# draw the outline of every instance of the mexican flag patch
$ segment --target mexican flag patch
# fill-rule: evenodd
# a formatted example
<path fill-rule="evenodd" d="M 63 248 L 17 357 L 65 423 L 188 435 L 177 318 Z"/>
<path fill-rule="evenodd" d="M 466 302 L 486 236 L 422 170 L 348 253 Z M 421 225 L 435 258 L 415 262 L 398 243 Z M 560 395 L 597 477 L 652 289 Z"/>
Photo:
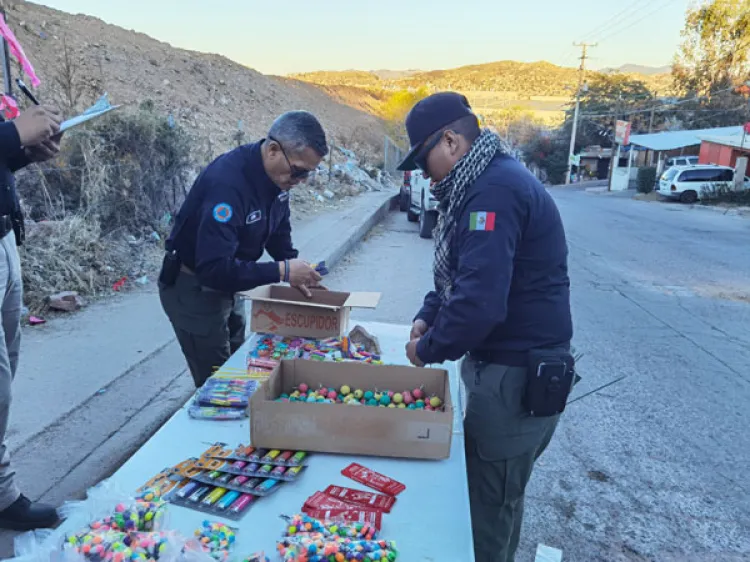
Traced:
<path fill-rule="evenodd" d="M 470 215 L 470 220 L 469 231 L 494 231 L 495 223 L 495 212 L 472 212 Z"/>

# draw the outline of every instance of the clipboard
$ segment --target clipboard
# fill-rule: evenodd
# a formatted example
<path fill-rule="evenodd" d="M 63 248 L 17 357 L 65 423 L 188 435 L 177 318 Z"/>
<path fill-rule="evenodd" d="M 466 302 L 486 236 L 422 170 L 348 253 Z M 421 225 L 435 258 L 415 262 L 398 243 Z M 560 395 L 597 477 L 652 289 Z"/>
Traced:
<path fill-rule="evenodd" d="M 78 126 L 89 121 L 100 117 L 122 106 L 119 105 L 113 107 L 109 102 L 107 93 L 106 93 L 99 98 L 96 103 L 79 115 L 63 122 L 60 127 L 60 132 L 64 132 L 70 129 Z"/>

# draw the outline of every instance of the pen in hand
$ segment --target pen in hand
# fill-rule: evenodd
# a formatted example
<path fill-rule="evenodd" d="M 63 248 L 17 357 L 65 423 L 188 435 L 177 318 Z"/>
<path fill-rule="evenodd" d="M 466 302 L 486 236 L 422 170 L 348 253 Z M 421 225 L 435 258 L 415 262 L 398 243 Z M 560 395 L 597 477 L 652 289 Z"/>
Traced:
<path fill-rule="evenodd" d="M 19 88 L 28 99 L 35 105 L 41 105 L 37 99 L 20 78 L 16 78 L 16 82 Z"/>

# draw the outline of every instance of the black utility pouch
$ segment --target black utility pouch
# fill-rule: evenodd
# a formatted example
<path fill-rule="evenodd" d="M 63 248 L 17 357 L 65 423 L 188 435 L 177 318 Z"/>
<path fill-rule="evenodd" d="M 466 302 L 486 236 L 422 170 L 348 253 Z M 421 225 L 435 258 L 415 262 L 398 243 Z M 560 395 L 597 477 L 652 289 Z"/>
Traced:
<path fill-rule="evenodd" d="M 524 406 L 530 415 L 536 417 L 550 417 L 562 413 L 565 408 L 568 397 L 575 381 L 575 359 L 570 353 L 560 350 L 531 350 L 528 355 L 528 371 L 526 390 L 524 400 Z"/>
<path fill-rule="evenodd" d="M 175 251 L 168 251 L 165 255 L 158 281 L 163 287 L 170 287 L 174 285 L 180 272 L 181 266 L 181 262 Z"/>
<path fill-rule="evenodd" d="M 13 213 L 11 217 L 12 226 L 15 234 L 16 240 L 16 244 L 18 247 L 22 246 L 25 241 L 25 228 L 24 217 L 23 212 L 19 210 Z"/>

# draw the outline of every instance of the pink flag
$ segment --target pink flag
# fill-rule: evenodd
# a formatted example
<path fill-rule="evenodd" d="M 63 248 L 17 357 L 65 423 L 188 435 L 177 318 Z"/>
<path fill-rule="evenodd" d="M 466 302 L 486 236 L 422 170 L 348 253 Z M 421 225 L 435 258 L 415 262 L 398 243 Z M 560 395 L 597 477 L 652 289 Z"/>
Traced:
<path fill-rule="evenodd" d="M 6 120 L 10 120 L 14 119 L 18 116 L 20 112 L 15 100 L 11 97 L 3 94 L 0 98 L 0 111 L 3 115 Z"/>
<path fill-rule="evenodd" d="M 34 70 L 30 62 L 26 56 L 20 44 L 12 31 L 8 26 L 2 14 L 0 14 L 0 34 L 7 42 L 11 52 L 21 65 L 31 82 L 32 86 L 38 87 L 41 83 Z"/>

